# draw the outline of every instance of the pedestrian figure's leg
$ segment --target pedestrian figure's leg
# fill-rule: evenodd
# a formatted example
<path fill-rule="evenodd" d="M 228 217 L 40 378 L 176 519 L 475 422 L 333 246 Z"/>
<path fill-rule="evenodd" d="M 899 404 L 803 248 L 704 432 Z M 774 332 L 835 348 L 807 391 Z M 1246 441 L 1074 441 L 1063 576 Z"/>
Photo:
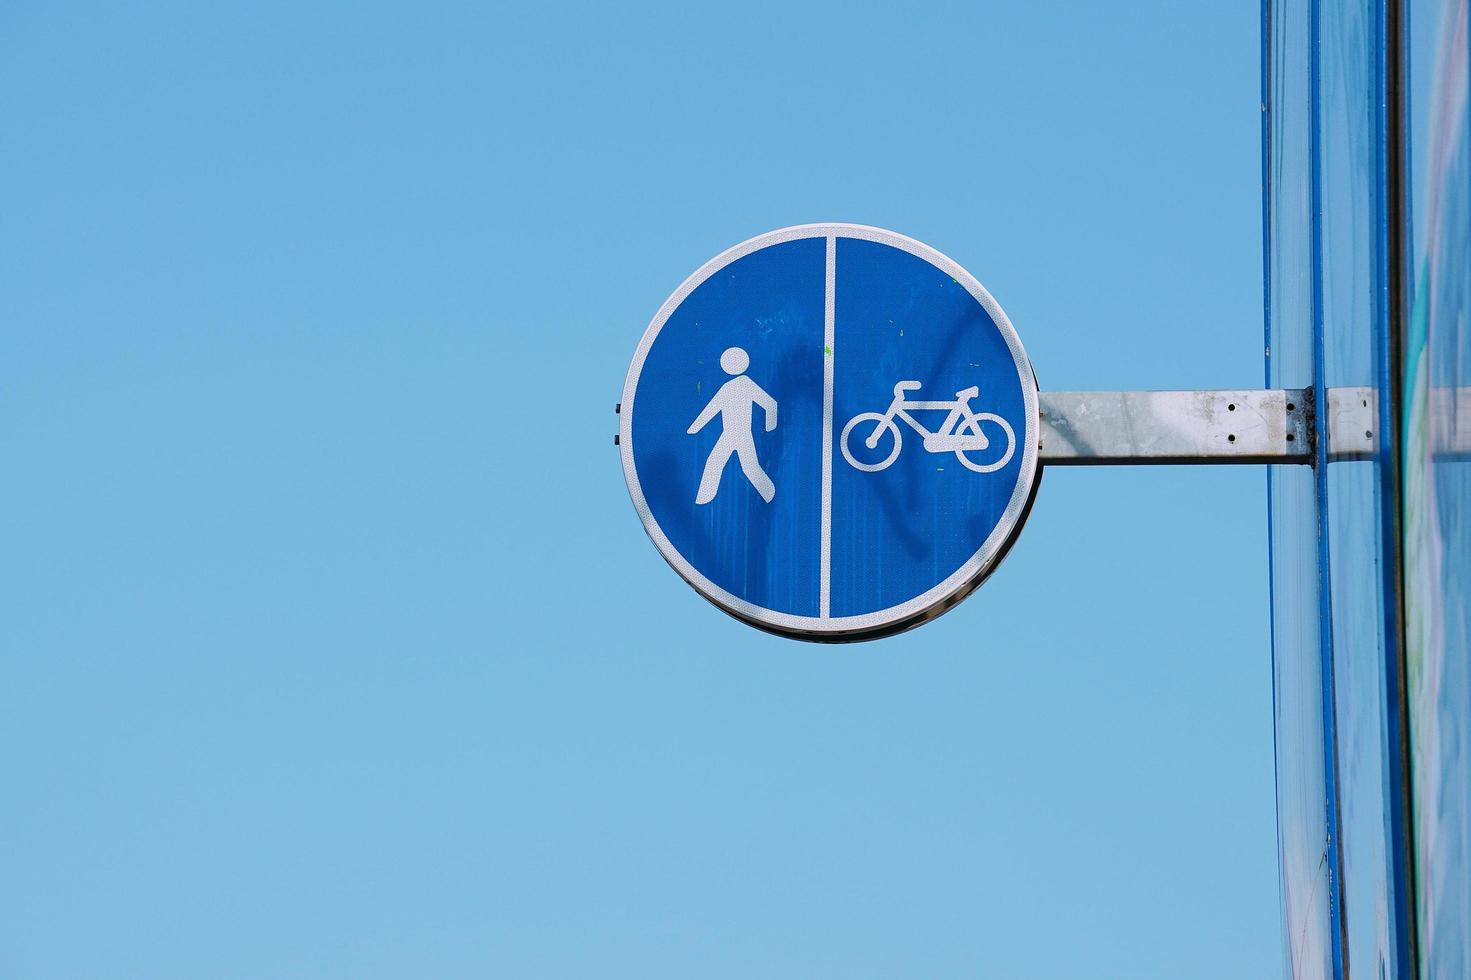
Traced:
<path fill-rule="evenodd" d="M 705 504 L 711 502 L 716 496 L 723 471 L 731 455 L 736 449 L 723 435 L 717 441 L 708 458 L 703 471 L 696 498 L 696 504 Z"/>
<path fill-rule="evenodd" d="M 767 503 L 771 503 L 775 493 L 774 483 L 760 465 L 753 441 L 748 438 L 735 447 L 744 474 Z"/>

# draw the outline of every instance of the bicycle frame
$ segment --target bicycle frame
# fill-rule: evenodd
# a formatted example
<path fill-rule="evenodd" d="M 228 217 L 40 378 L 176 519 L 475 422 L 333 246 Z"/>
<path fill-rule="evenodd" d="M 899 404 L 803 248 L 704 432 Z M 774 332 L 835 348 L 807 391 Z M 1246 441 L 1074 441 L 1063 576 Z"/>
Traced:
<path fill-rule="evenodd" d="M 989 447 L 989 439 L 978 430 L 972 435 L 957 436 L 953 433 L 961 420 L 972 414 L 968 401 L 975 395 L 975 388 L 959 392 L 953 401 L 908 401 L 905 397 L 906 388 L 902 384 L 896 387 L 894 398 L 885 414 L 885 420 L 902 419 L 922 437 L 925 448 L 932 452 L 963 450 L 983 450 Z M 941 426 L 933 433 L 916 420 L 909 412 L 926 410 L 949 412 Z"/>
<path fill-rule="evenodd" d="M 909 380 L 895 384 L 893 399 L 885 412 L 866 412 L 853 416 L 844 427 L 839 438 L 839 448 L 845 459 L 856 469 L 870 473 L 885 469 L 892 464 L 902 450 L 902 430 L 895 420 L 902 419 L 912 430 L 920 435 L 926 451 L 937 453 L 953 452 L 963 467 L 976 473 L 990 473 L 1000 469 L 1010 461 L 1016 449 L 1016 439 L 1010 424 L 998 414 L 974 411 L 969 402 L 980 394 L 976 385 L 958 392 L 954 401 L 909 401 L 904 393 L 920 389 L 921 382 Z M 875 450 L 886 433 L 892 434 L 893 443 L 882 460 L 862 461 L 851 452 L 849 436 L 860 423 L 872 424 L 872 430 L 862 441 L 869 451 Z M 981 426 L 985 421 L 1004 435 L 1002 454 L 998 458 L 982 463 L 967 455 L 971 452 L 984 452 L 991 448 L 995 436 L 988 437 Z M 917 420 L 913 413 L 921 411 L 944 411 L 947 415 L 938 430 L 933 432 Z"/>

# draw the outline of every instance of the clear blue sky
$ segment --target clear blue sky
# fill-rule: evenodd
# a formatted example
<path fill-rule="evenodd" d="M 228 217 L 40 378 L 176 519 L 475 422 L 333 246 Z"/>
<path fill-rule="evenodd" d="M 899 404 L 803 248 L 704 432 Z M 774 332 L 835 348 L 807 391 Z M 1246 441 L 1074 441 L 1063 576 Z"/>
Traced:
<path fill-rule="evenodd" d="M 977 274 L 1016 323 L 1046 388 L 1256 387 L 1261 381 L 1258 5 L 1153 3 L 498 5 L 62 5 L 20 0 L 0 11 L 0 423 L 4 546 L 0 550 L 0 972 L 9 977 L 1242 978 L 1279 969 L 1264 474 L 1259 468 L 1049 471 L 1027 529 L 1002 570 L 963 606 L 920 631 L 869 645 L 815 648 L 759 634 L 718 613 L 676 579 L 648 542 L 629 504 L 611 435 L 627 361 L 650 316 L 682 278 L 723 248 L 770 228 L 820 220 L 882 225 L 935 245 Z"/>

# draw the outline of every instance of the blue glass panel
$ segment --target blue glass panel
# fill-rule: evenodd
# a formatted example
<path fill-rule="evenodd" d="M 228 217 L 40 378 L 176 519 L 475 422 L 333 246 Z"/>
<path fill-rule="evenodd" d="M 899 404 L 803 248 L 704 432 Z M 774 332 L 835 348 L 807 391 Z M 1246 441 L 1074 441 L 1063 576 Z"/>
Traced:
<path fill-rule="evenodd" d="M 1268 385 L 1312 388 L 1318 405 L 1317 460 L 1313 471 L 1276 467 L 1269 473 L 1279 816 L 1287 970 L 1289 977 L 1410 977 L 1405 837 L 1401 795 L 1400 664 L 1397 615 L 1396 479 L 1392 433 L 1381 432 L 1378 458 L 1330 463 L 1325 435 L 1328 389 L 1362 388 L 1388 418 L 1394 416 L 1388 360 L 1392 342 L 1389 206 L 1388 7 L 1380 0 L 1328 4 L 1310 0 L 1268 3 L 1267 179 L 1268 191 Z"/>
<path fill-rule="evenodd" d="M 1277 795 L 1285 976 L 1294 980 L 1319 980 L 1333 976 L 1332 876 L 1328 850 L 1327 799 L 1323 745 L 1322 672 L 1319 643 L 1316 488 L 1313 472 L 1303 467 L 1269 467 L 1268 480 L 1271 548 L 1272 624 Z M 1313 385 L 1315 365 L 1313 321 L 1313 251 L 1308 219 L 1313 210 L 1311 117 L 1312 93 L 1312 22 L 1308 0 L 1267 3 L 1267 35 L 1265 153 L 1267 208 L 1267 384 L 1272 387 L 1305 387 Z"/>
<path fill-rule="evenodd" d="M 1410 276 L 1413 295 L 1404 355 L 1406 404 L 1404 443 L 1405 592 L 1417 902 L 1421 975 L 1433 979 L 1471 977 L 1471 766 L 1471 466 L 1464 448 L 1471 443 L 1471 418 L 1465 393 L 1471 380 L 1471 134 L 1468 130 L 1467 7 L 1464 0 L 1411 6 L 1411 199 L 1415 202 Z"/>
<path fill-rule="evenodd" d="M 1408 969 L 1394 872 L 1398 767 L 1397 704 L 1398 644 L 1392 583 L 1394 482 L 1386 453 L 1364 461 L 1336 461 L 1320 467 L 1324 537 L 1322 545 L 1330 612 L 1325 647 L 1330 652 L 1338 839 L 1341 874 L 1340 894 L 1346 973 L 1351 976 L 1405 977 Z M 1320 5 L 1318 58 L 1319 222 L 1320 379 L 1325 388 L 1374 388 L 1387 375 L 1382 362 L 1391 326 L 1387 302 L 1388 274 L 1384 115 L 1378 95 L 1384 63 L 1383 4 L 1375 0 L 1354 0 Z M 1364 408 L 1388 403 L 1388 390 L 1378 402 L 1365 392 Z M 1387 446 L 1393 433 L 1380 432 L 1381 443 Z"/>

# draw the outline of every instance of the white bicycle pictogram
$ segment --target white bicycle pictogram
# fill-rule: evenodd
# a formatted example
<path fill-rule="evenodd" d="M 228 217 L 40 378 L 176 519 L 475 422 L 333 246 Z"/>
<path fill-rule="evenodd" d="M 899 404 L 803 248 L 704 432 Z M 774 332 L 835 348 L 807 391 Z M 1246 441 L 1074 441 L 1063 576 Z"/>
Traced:
<path fill-rule="evenodd" d="M 921 381 L 899 381 L 894 388 L 894 398 L 886 412 L 867 412 L 854 416 L 843 429 L 839 440 L 842 454 L 851 465 L 860 471 L 873 472 L 885 469 L 897 459 L 902 447 L 902 431 L 895 419 L 901 419 L 921 435 L 923 448 L 932 453 L 953 452 L 964 467 L 979 474 L 993 472 L 1005 466 L 1014 455 L 1016 444 L 1014 431 L 1005 419 L 993 413 L 973 411 L 968 402 L 980 394 L 976 385 L 958 392 L 954 401 L 908 401 L 904 393 L 922 388 Z M 869 451 L 877 449 L 886 432 L 892 434 L 893 444 L 886 456 L 877 463 L 861 463 L 849 447 L 850 436 L 858 437 Z M 909 413 L 924 410 L 948 411 L 945 421 L 937 431 L 930 432 Z M 1004 434 L 1005 448 L 998 459 L 990 460 L 993 438 L 998 440 Z M 1000 435 L 987 436 L 982 423 L 994 426 L 1000 430 Z M 986 462 L 977 462 L 966 453 L 985 454 Z M 872 424 L 870 432 L 863 423 Z"/>

